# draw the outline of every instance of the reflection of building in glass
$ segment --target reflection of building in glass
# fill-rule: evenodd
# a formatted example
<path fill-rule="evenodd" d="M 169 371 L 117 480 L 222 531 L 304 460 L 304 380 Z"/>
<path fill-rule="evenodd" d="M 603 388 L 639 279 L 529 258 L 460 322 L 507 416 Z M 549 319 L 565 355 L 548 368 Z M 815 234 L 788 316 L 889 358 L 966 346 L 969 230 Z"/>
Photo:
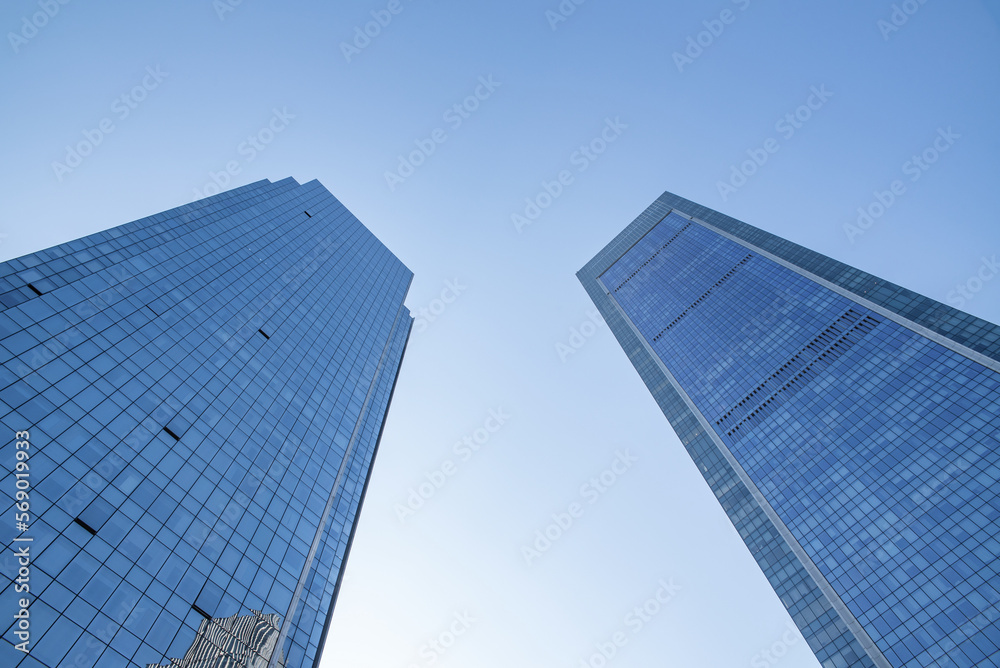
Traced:
<path fill-rule="evenodd" d="M 30 655 L 14 648 L 13 615 L 0 616 L 0 667 L 109 666 L 135 668 L 186 655 L 200 632 L 222 632 L 204 619 L 246 618 L 251 609 L 274 613 L 281 626 L 267 640 L 290 668 L 312 667 L 319 658 L 413 318 L 403 304 L 413 274 L 321 184 L 289 180 L 258 182 L 0 264 L 0 422 L 8 438 L 0 438 L 0 460 L 15 462 L 15 430 L 30 433 L 32 586 Z M 17 576 L 14 522 L 0 522 L 0 574 Z M 15 489 L 14 467 L 6 467 L 0 486 Z"/>
<path fill-rule="evenodd" d="M 679 197 L 665 193 L 577 274 L 823 666 L 897 668 L 998 666 L 1000 656 L 1000 328 Z"/>
<path fill-rule="evenodd" d="M 280 616 L 275 614 L 264 615 L 256 610 L 252 615 L 239 616 L 217 619 L 206 619 L 200 625 L 196 639 L 182 659 L 171 659 L 168 664 L 149 664 L 148 668 L 266 668 L 274 651 L 280 627 Z M 284 668 L 285 664 L 279 655 L 277 666 Z"/>

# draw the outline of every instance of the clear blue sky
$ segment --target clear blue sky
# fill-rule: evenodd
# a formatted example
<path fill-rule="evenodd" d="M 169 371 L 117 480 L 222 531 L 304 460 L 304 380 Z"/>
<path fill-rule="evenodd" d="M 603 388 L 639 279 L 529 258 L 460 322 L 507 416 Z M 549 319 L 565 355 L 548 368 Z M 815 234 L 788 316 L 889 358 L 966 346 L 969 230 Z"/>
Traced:
<path fill-rule="evenodd" d="M 1000 321 L 1000 278 L 969 283 L 999 253 L 1000 9 L 994 0 L 907 0 L 893 22 L 893 2 L 806 3 L 751 0 L 669 3 L 591 0 L 579 4 L 549 0 L 483 3 L 412 0 L 327 3 L 299 1 L 68 2 L 34 30 L 24 27 L 41 8 L 37 0 L 10 0 L 0 10 L 4 131 L 0 259 L 8 259 L 191 201 L 215 180 L 234 186 L 264 178 L 319 179 L 416 273 L 407 304 L 430 313 L 413 331 L 324 658 L 327 666 L 405 668 L 411 666 L 580 666 L 618 633 L 625 639 L 608 666 L 818 666 L 803 641 L 785 633 L 788 617 L 608 330 L 586 325 L 591 305 L 573 273 L 666 189 L 995 322 Z M 583 514 L 529 564 L 523 548 L 575 502 Z M 399 520 L 410 489 L 443 475 L 446 481 L 414 514 Z M 844 232 L 862 206 L 878 214 L 895 182 L 896 195 L 860 235 Z M 620 473 L 609 487 L 583 486 L 614 464 Z M 476 452 L 461 444 L 463 437 L 484 442 Z M 657 614 L 628 615 L 644 603 Z M 927 150 L 934 164 L 912 162 Z M 782 657 L 760 654 L 777 643 Z"/>

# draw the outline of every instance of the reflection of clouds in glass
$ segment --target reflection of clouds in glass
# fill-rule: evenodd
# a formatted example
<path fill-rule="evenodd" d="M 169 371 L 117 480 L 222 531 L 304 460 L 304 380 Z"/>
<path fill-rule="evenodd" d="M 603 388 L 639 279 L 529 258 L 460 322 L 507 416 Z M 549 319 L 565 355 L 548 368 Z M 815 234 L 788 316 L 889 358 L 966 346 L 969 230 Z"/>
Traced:
<path fill-rule="evenodd" d="M 266 668 L 274 651 L 280 628 L 281 615 L 252 611 L 252 615 L 207 619 L 202 622 L 195 640 L 183 659 L 170 659 L 166 665 L 149 664 L 147 668 Z M 278 666 L 284 668 L 284 659 L 279 657 Z"/>

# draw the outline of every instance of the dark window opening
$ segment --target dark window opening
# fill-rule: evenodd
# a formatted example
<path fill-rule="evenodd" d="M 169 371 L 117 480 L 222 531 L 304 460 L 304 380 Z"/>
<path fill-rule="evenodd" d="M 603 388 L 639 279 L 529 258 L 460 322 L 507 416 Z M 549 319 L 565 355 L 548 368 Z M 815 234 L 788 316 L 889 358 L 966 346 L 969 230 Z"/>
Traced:
<path fill-rule="evenodd" d="M 41 291 L 31 283 L 27 283 L 27 286 L 39 296 L 43 295 L 43 292 Z"/>
<path fill-rule="evenodd" d="M 168 427 L 165 427 L 162 429 L 177 441 L 179 441 L 180 440 L 180 436 L 176 434 Z"/>
<path fill-rule="evenodd" d="M 258 329 L 258 332 L 262 334 L 266 339 L 269 339 L 271 337 L 261 329 Z"/>
<path fill-rule="evenodd" d="M 97 531 L 85 522 L 79 518 L 77 518 L 73 521 L 87 531 L 92 535 L 96 535 Z"/>
<path fill-rule="evenodd" d="M 192 604 L 192 609 L 207 619 L 211 619 L 213 617 L 208 613 L 195 604 Z"/>
<path fill-rule="evenodd" d="M 307 216 L 311 218 L 312 217 L 311 215 L 308 211 L 304 211 L 304 212 Z"/>
<path fill-rule="evenodd" d="M 148 305 L 146 306 L 152 313 L 153 311 L 154 315 L 158 317 L 159 314 L 150 306 Z"/>

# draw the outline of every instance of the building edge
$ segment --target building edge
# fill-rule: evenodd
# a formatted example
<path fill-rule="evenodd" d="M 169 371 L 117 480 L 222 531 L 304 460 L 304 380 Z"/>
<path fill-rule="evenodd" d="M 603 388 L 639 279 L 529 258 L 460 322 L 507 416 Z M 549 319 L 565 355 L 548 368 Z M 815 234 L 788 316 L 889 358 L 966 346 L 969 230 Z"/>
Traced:
<path fill-rule="evenodd" d="M 808 253 L 808 260 L 828 262 L 832 272 L 852 273 L 856 283 L 888 300 L 899 294 L 936 303 L 921 296 L 697 204 L 666 191 L 576 274 L 692 459 L 818 660 L 824 663 L 827 648 L 837 649 L 834 640 L 821 640 L 821 634 L 828 634 L 832 624 L 857 656 L 867 658 L 876 668 L 892 668 L 890 664 L 831 586 L 707 422 L 646 343 L 600 281 L 600 276 L 673 210 L 704 225 L 706 218 L 715 218 L 706 226 L 732 235 L 745 244 L 755 244 L 746 238 L 758 235 L 757 241 L 768 253 L 799 267 L 781 253 Z M 990 324 L 941 304 L 943 308 L 986 325 Z M 763 527 L 767 528 L 762 539 L 752 539 Z M 816 614 L 814 603 L 821 600 L 822 613 Z M 794 576 L 787 575 L 787 566 L 795 568 Z M 857 296 L 868 302 L 867 290 Z M 796 583 L 807 585 L 805 592 Z"/>
<path fill-rule="evenodd" d="M 340 570 L 337 578 L 321 636 L 319 641 L 316 658 L 312 668 L 319 668 L 330 628 L 333 615 L 344 578 L 347 565 L 362 512 L 372 474 L 380 446 L 386 420 L 390 410 L 399 376 L 404 362 L 409 340 L 412 333 L 413 318 L 411 317 L 396 373 L 389 395 L 383 420 L 376 440 L 367 474 L 362 489 L 358 506 L 348 539 Z"/>

